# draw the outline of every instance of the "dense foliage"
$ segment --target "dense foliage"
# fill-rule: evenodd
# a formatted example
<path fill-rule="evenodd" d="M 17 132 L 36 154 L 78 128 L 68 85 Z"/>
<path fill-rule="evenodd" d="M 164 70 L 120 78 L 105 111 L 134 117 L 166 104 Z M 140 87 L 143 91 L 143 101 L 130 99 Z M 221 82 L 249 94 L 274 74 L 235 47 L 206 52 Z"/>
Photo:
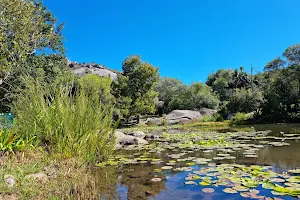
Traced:
<path fill-rule="evenodd" d="M 123 73 L 118 75 L 118 81 L 113 83 L 113 93 L 117 100 L 117 107 L 119 109 L 121 116 L 128 117 L 134 115 L 153 113 L 155 112 L 155 100 L 158 95 L 158 93 L 153 90 L 153 85 L 158 79 L 158 68 L 156 68 L 152 65 L 147 62 L 143 62 L 139 56 L 134 56 L 132 55 L 124 60 L 122 64 Z"/>
<path fill-rule="evenodd" d="M 204 84 L 200 83 L 193 83 L 192 85 L 188 86 L 176 79 L 166 77 L 159 80 L 154 86 L 154 90 L 159 93 L 159 99 L 160 101 L 158 105 L 158 111 L 160 114 L 169 112 L 176 109 L 189 110 L 195 110 L 203 108 L 209 108 L 214 109 L 218 107 L 219 101 L 216 95 L 212 92 L 211 88 Z"/>
<path fill-rule="evenodd" d="M 283 54 L 283 56 L 286 60 L 280 59 L 282 58 L 277 58 L 270 62 L 266 65 L 264 74 L 266 82 L 264 86 L 264 92 L 265 104 L 262 105 L 262 109 L 261 118 L 266 121 L 273 122 L 300 122 L 300 45 L 296 45 L 288 48 L 286 50 Z"/>
<path fill-rule="evenodd" d="M 15 97 L 16 93 L 18 93 L 23 84 L 23 80 L 21 77 L 25 75 L 29 75 L 34 78 L 41 79 L 48 83 L 54 82 L 52 81 L 59 76 L 70 73 L 67 67 L 67 60 L 65 56 L 60 54 L 45 55 L 45 54 L 41 55 L 37 55 L 33 54 L 34 55 L 27 56 L 26 60 L 22 64 L 18 65 L 11 69 L 10 75 L 5 79 L 0 87 L 0 110 L 3 112 L 10 112 L 10 105 Z"/>
<path fill-rule="evenodd" d="M 11 70 L 24 62 L 29 55 L 31 55 L 38 50 L 41 51 L 45 48 L 60 52 L 63 52 L 63 39 L 61 31 L 64 24 L 57 25 L 56 20 L 51 12 L 46 9 L 39 1 L 27 0 L 0 0 L 0 73 L 1 84 L 10 74 Z"/>

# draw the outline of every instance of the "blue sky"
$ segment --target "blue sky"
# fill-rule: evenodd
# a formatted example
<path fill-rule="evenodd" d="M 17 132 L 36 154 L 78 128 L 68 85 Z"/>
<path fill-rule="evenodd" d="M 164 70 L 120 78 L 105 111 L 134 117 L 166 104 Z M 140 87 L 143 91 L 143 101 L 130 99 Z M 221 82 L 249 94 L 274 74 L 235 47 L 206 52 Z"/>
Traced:
<path fill-rule="evenodd" d="M 143 60 L 159 67 L 161 76 L 175 77 L 188 84 L 192 82 L 200 81 L 204 82 L 209 74 L 221 68 L 235 68 L 243 65 L 248 72 L 252 63 L 256 72 L 262 71 L 265 64 L 274 58 L 281 55 L 288 46 L 300 43 L 300 17 L 299 13 L 300 5 L 300 0 L 170 0 L 48 0 L 44 0 L 44 4 L 48 7 L 61 22 L 65 22 L 64 35 L 66 39 L 65 44 L 68 58 L 73 61 L 84 62 L 95 62 L 113 69 L 121 70 L 121 62 L 128 56 L 132 54 L 140 54 Z"/>

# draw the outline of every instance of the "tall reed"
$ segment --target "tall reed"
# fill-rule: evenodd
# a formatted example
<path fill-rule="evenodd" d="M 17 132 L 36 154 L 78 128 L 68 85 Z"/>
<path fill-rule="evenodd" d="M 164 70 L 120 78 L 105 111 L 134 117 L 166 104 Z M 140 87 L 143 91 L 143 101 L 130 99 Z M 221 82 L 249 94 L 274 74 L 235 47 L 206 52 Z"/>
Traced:
<path fill-rule="evenodd" d="M 32 78 L 30 75 L 23 78 L 24 86 L 18 94 L 16 99 L 13 103 L 12 108 L 16 116 L 16 126 L 15 128 L 24 139 L 30 139 L 34 137 L 38 140 L 40 144 L 45 146 L 48 151 L 52 153 L 60 153 L 67 157 L 80 156 L 89 162 L 93 161 L 97 158 L 104 159 L 113 151 L 114 143 L 114 136 L 112 128 L 113 124 L 112 115 L 113 109 L 112 105 L 106 105 L 102 104 L 97 91 L 93 93 L 88 92 L 81 84 L 75 87 L 76 83 L 74 76 L 70 76 L 60 77 L 52 83 L 47 83 L 39 79 Z"/>

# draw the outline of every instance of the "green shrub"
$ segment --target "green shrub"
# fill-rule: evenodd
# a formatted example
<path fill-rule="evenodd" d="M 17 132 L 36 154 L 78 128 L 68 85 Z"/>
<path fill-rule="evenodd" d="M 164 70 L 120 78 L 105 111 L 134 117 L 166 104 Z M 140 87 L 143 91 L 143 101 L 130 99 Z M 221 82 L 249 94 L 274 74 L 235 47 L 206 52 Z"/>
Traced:
<path fill-rule="evenodd" d="M 84 86 L 80 84 L 76 87 L 75 81 L 73 76 L 68 76 L 60 77 L 50 84 L 40 80 L 35 79 L 29 76 L 24 78 L 24 87 L 18 95 L 12 106 L 13 110 L 16 115 L 16 124 L 15 128 L 25 140 L 29 140 L 34 137 L 40 144 L 44 145 L 49 152 L 54 153 L 60 153 L 68 157 L 78 156 L 82 157 L 87 161 L 95 161 L 96 158 L 106 158 L 113 151 L 114 143 L 113 131 L 110 127 L 114 124 L 112 118 L 113 106 L 101 104 L 98 92 L 88 93 Z M 98 87 L 96 86 L 89 85 L 89 87 Z"/>
<path fill-rule="evenodd" d="M 200 121 L 203 122 L 217 122 L 224 121 L 223 117 L 219 114 L 217 113 L 214 114 L 210 116 L 203 116 Z"/>
<path fill-rule="evenodd" d="M 234 115 L 236 116 L 233 116 L 231 120 L 232 120 L 232 124 L 243 124 L 248 120 L 253 118 L 254 114 L 252 113 L 241 113 L 239 112 Z"/>

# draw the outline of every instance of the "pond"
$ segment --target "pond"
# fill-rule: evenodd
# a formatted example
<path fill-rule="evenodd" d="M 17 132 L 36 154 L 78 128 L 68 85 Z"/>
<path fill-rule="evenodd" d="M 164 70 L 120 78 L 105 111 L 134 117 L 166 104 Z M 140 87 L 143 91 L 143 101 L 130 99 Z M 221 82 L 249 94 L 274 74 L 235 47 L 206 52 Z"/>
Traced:
<path fill-rule="evenodd" d="M 166 134 L 143 148 L 135 148 L 118 152 L 104 167 L 97 167 L 93 172 L 97 182 L 99 190 L 106 199 L 128 199 L 132 200 L 149 199 L 185 199 L 190 200 L 203 199 L 207 200 L 214 199 L 243 199 L 247 198 L 258 199 L 295 199 L 300 198 L 300 170 L 294 170 L 300 168 L 300 124 L 277 124 L 271 125 L 243 126 L 225 129 L 205 130 L 199 129 L 181 130 L 188 133 L 172 133 Z"/>

